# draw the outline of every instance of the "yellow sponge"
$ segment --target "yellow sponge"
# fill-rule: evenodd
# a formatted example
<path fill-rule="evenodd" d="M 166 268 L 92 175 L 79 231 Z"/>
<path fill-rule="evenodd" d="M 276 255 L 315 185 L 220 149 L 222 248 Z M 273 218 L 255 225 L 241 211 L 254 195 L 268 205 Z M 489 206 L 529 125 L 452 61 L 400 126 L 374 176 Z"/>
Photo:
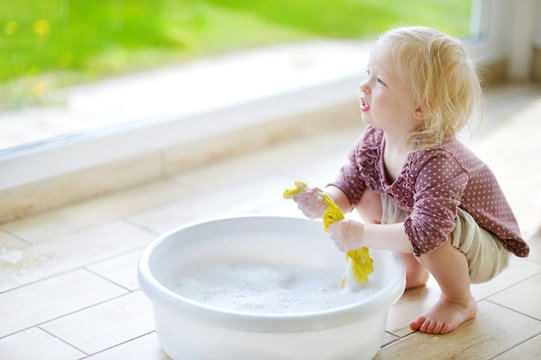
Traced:
<path fill-rule="evenodd" d="M 373 271 L 373 261 L 369 255 L 368 248 L 364 247 L 363 248 L 346 252 L 347 268 L 339 287 L 343 287 L 345 283 L 350 282 L 350 274 L 352 275 L 357 283 L 368 283 L 368 277 Z M 338 205 L 326 194 L 322 194 L 323 197 L 327 205 L 327 208 L 323 216 L 324 230 L 328 233 L 328 227 L 332 222 L 343 220 L 344 217 Z M 289 199 L 294 195 L 299 193 L 305 190 L 307 186 L 303 181 L 295 181 L 295 189 L 285 189 L 283 196 L 285 199 Z"/>

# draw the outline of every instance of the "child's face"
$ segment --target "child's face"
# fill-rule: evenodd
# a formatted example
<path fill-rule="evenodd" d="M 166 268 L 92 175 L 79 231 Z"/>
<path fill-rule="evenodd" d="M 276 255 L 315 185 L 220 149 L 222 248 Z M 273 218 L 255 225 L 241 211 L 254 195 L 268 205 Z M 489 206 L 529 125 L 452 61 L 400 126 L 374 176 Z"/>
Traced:
<path fill-rule="evenodd" d="M 367 78 L 361 83 L 360 88 L 361 92 L 360 99 L 360 105 L 363 121 L 383 130 L 386 134 L 397 136 L 405 136 L 409 133 L 414 130 L 422 123 L 415 106 L 412 100 L 412 92 L 411 88 L 402 78 L 387 54 L 383 43 L 384 39 L 379 39 L 370 55 L 367 73 Z"/>

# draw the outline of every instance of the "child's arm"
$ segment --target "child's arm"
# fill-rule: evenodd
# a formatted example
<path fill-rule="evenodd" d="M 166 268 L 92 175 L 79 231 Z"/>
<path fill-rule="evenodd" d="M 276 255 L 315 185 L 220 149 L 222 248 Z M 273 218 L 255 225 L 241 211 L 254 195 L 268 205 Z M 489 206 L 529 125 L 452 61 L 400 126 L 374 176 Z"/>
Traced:
<path fill-rule="evenodd" d="M 364 225 L 364 232 L 362 241 L 364 245 L 369 248 L 389 250 L 402 253 L 412 253 L 413 249 L 410 240 L 405 231 L 403 222 L 399 223 L 391 224 L 370 224 Z"/>
<path fill-rule="evenodd" d="M 389 250 L 402 253 L 412 253 L 413 249 L 410 241 L 405 231 L 403 223 L 389 224 L 365 224 L 352 220 L 344 220 L 330 224 L 328 228 L 331 238 L 339 249 L 346 252 L 364 247 Z"/>
<path fill-rule="evenodd" d="M 341 251 L 349 251 L 358 249 L 364 247 L 389 250 L 404 253 L 412 253 L 412 248 L 411 243 L 405 231 L 403 223 L 391 224 L 365 224 L 352 220 L 345 220 L 333 223 L 329 227 L 330 236 Z M 335 202 L 339 207 L 343 213 L 351 212 L 352 207 L 349 200 L 342 190 L 335 186 L 328 186 L 325 191 Z"/>
<path fill-rule="evenodd" d="M 352 206 L 348 198 L 343 191 L 339 188 L 331 185 L 332 186 L 327 186 L 325 189 L 325 193 L 329 195 L 331 198 L 338 206 L 342 212 L 343 214 L 348 213 L 352 210 Z"/>

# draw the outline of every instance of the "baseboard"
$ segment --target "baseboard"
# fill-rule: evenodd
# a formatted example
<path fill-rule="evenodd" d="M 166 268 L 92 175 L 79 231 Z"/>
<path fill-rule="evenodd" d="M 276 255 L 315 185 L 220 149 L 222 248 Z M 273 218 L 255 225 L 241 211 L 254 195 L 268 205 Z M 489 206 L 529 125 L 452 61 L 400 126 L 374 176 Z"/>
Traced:
<path fill-rule="evenodd" d="M 508 79 L 508 70 L 509 62 L 507 59 L 503 59 L 496 62 L 485 64 L 479 67 L 478 71 L 482 84 L 484 88 L 491 87 L 505 83 Z"/>
<path fill-rule="evenodd" d="M 535 81 L 541 81 L 541 47 L 539 47 L 535 46 L 533 50 L 532 71 L 531 70 L 532 78 Z"/>
<path fill-rule="evenodd" d="M 360 120 L 357 101 L 354 100 L 319 110 L 271 120 L 231 131 L 212 135 L 132 157 L 95 166 L 34 182 L 6 189 L 0 191 L 1 206 L 0 211 L 0 223 L 28 216 L 37 213 L 106 194 L 123 189 L 140 185 L 175 175 L 220 159 L 258 150 L 285 140 L 306 136 Z"/>

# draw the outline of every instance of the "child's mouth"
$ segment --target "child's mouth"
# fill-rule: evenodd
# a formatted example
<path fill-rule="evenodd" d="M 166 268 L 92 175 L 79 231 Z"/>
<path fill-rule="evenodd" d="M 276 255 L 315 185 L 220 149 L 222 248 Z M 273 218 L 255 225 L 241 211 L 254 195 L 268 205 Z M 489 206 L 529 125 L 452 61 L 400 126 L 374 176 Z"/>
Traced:
<path fill-rule="evenodd" d="M 362 96 L 361 95 L 360 102 L 360 109 L 362 112 L 366 112 L 370 110 L 370 106 L 366 103 Z"/>

